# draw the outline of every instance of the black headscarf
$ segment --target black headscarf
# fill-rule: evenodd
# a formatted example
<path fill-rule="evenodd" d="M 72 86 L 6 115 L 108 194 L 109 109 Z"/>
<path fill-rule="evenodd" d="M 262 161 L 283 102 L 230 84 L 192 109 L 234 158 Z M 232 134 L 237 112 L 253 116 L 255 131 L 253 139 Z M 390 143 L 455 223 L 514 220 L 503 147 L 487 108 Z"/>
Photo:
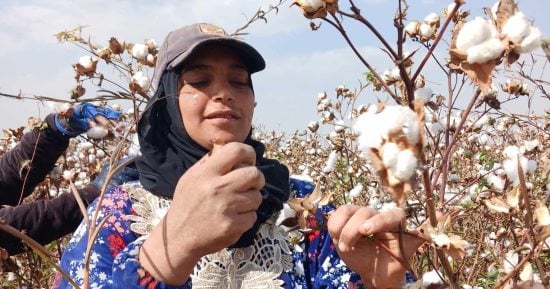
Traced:
<path fill-rule="evenodd" d="M 140 180 L 145 189 L 157 195 L 165 197 L 172 198 L 178 181 L 182 175 L 208 152 L 189 136 L 183 124 L 178 102 L 178 82 L 180 69 L 172 69 L 164 71 L 155 94 L 149 101 L 147 107 L 138 124 L 138 134 L 142 156 L 135 162 L 140 173 Z M 262 143 L 252 139 L 250 132 L 246 139 L 245 143 L 253 147 L 256 152 L 256 165 L 265 177 L 265 186 L 261 190 L 262 202 L 257 212 L 257 220 L 253 227 L 242 235 L 240 239 L 232 247 L 243 247 L 251 245 L 260 225 L 270 218 L 274 213 L 282 209 L 284 202 L 289 198 L 289 174 L 288 169 L 277 161 L 263 157 L 265 147 Z"/>

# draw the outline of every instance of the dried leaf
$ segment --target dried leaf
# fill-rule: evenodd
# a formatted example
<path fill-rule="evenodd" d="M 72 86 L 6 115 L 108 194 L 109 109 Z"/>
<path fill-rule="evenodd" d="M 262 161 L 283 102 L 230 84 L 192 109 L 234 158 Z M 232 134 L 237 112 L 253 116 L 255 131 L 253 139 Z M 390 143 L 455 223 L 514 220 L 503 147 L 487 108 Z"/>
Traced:
<path fill-rule="evenodd" d="M 501 199 L 496 197 L 492 197 L 491 199 L 487 200 L 484 201 L 486 206 L 491 210 L 497 212 L 509 214 L 511 208 L 509 204 Z"/>
<path fill-rule="evenodd" d="M 461 260 L 464 258 L 465 254 L 465 250 L 468 246 L 469 245 L 467 241 L 463 240 L 461 236 L 455 235 L 451 235 L 450 238 L 450 243 L 449 247 L 444 249 L 445 252 L 454 259 L 457 260 Z"/>
<path fill-rule="evenodd" d="M 519 204 L 520 196 L 521 192 L 518 186 L 517 186 L 508 192 L 506 200 L 507 204 L 512 208 L 517 210 L 519 208 Z"/>
<path fill-rule="evenodd" d="M 536 207 L 534 211 L 534 214 L 536 219 L 539 226 L 550 226 L 550 214 L 549 210 L 545 205 L 544 203 L 540 201 L 536 201 Z"/>

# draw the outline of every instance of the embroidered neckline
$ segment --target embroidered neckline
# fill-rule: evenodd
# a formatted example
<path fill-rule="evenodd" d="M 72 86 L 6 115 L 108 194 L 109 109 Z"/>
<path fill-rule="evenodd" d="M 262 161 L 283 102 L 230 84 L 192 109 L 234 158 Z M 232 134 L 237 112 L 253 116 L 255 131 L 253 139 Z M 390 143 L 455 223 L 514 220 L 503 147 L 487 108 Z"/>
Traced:
<path fill-rule="evenodd" d="M 288 233 L 279 226 L 275 226 L 273 220 L 269 220 L 262 224 L 251 246 L 242 248 L 230 249 L 223 249 L 218 252 L 202 257 L 195 267 L 191 279 L 193 288 L 214 289 L 227 289 L 240 288 L 244 289 L 263 288 L 270 289 L 283 288 L 284 282 L 278 278 L 282 273 L 292 270 L 292 261 Z M 171 205 L 172 201 L 155 195 L 142 188 L 139 183 L 124 184 L 123 189 L 127 191 L 132 201 L 132 208 L 136 214 L 126 216 L 132 223 L 129 228 L 137 234 L 147 236 L 165 215 Z"/>

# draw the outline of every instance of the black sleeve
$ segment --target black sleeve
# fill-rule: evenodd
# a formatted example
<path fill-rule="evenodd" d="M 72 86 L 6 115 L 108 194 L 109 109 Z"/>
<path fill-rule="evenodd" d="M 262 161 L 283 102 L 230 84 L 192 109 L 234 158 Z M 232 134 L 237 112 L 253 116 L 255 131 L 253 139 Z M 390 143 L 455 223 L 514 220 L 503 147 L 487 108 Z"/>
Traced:
<path fill-rule="evenodd" d="M 48 128 L 41 130 L 35 129 L 25 134 L 18 145 L 0 158 L 0 205 L 7 205 L 14 206 L 18 204 L 19 200 L 29 195 L 53 168 L 58 158 L 62 155 L 69 145 L 69 137 L 63 135 L 56 130 L 53 124 L 53 115 L 46 116 L 46 121 Z"/>
<path fill-rule="evenodd" d="M 65 193 L 60 196 L 51 200 L 39 200 L 26 204 L 14 207 L 0 208 L 0 217 L 6 224 L 26 233 L 30 237 L 39 243 L 43 245 L 47 244 L 74 231 L 80 223 L 83 217 L 75 197 L 70 193 Z M 11 256 L 20 253 L 26 249 L 21 240 L 0 229 L 0 247 L 6 249 Z M 89 185 L 79 191 L 84 203 L 86 206 L 96 198 L 100 192 L 94 185 Z"/>

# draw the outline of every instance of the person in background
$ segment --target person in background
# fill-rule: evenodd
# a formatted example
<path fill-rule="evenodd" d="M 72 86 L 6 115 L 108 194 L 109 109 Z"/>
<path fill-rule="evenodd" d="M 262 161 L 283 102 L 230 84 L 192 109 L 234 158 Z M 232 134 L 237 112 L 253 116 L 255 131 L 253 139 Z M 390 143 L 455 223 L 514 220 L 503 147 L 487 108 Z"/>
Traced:
<path fill-rule="evenodd" d="M 363 207 L 349 205 L 336 208 L 320 208 L 329 215 L 326 229 L 316 229 L 291 244 L 289 234 L 276 219 L 288 197 L 306 197 L 315 188 L 311 181 L 290 177 L 287 167 L 275 160 L 264 158 L 265 145 L 252 138 L 252 119 L 256 102 L 251 75 L 266 68 L 264 59 L 256 49 L 241 40 L 229 36 L 222 28 L 206 23 L 198 23 L 171 31 L 160 48 L 153 80 L 155 91 L 139 121 L 138 128 L 141 155 L 135 163 L 140 176 L 139 181 L 111 187 L 105 194 L 101 203 L 93 202 L 88 209 L 90 213 L 99 210 L 99 220 L 105 220 L 91 248 L 89 263 L 84 265 L 89 233 L 84 223 L 75 231 L 62 256 L 60 267 L 80 286 L 87 281 L 90 288 L 358 288 L 366 287 L 385 288 L 401 288 L 406 269 L 377 244 L 384 243 L 394 255 L 410 257 L 423 241 L 403 233 L 404 252 L 400 252 L 397 230 L 405 215 L 400 208 L 379 212 Z M 53 288 L 72 288 L 62 275 L 57 273 Z"/>
<path fill-rule="evenodd" d="M 36 186 L 41 182 L 54 167 L 58 159 L 65 151 L 69 144 L 69 140 L 87 131 L 91 125 L 102 125 L 107 127 L 119 119 L 120 113 L 115 111 L 108 107 L 98 107 L 89 103 L 83 103 L 74 106 L 72 115 L 66 119 L 62 114 L 50 114 L 45 119 L 46 127 L 41 129 L 35 128 L 24 134 L 17 145 L 0 158 L 0 219 L 3 223 L 22 231 L 39 243 L 45 245 L 74 231 L 83 218 L 78 204 L 75 197 L 72 193 L 65 193 L 56 198 L 49 200 L 37 200 L 21 205 L 22 200 L 33 192 Z M 15 255 L 23 252 L 26 248 L 21 240 L 0 229 L 0 248 L 5 249 L 9 255 Z M 96 182 L 79 190 L 80 196 L 86 206 L 94 200 L 100 192 Z"/>

